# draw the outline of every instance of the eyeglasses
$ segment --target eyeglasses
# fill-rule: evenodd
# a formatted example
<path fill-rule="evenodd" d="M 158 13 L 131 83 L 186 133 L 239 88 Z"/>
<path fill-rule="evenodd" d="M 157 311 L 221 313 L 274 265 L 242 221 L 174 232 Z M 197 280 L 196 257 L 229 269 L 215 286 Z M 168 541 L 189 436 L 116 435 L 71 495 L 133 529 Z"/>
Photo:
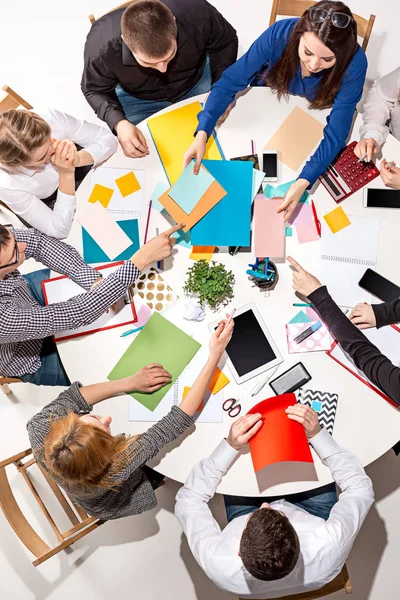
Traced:
<path fill-rule="evenodd" d="M 228 412 L 228 415 L 233 418 L 239 415 L 241 411 L 241 406 L 236 399 L 232 398 L 228 398 L 223 404 L 222 407 L 225 412 Z"/>
<path fill-rule="evenodd" d="M 309 9 L 309 16 L 312 21 L 316 23 L 321 23 L 329 18 L 334 26 L 338 28 L 345 28 L 349 25 L 353 18 L 347 14 L 340 12 L 331 12 L 326 9 L 313 7 Z"/>
<path fill-rule="evenodd" d="M 18 243 L 15 238 L 14 229 L 13 225 L 9 224 L 6 224 L 2 226 L 5 227 L 10 233 L 14 238 L 14 244 L 15 260 L 5 265 L 0 265 L 0 269 L 3 269 L 8 267 L 17 265 L 19 262 L 20 257 L 18 247 Z"/>

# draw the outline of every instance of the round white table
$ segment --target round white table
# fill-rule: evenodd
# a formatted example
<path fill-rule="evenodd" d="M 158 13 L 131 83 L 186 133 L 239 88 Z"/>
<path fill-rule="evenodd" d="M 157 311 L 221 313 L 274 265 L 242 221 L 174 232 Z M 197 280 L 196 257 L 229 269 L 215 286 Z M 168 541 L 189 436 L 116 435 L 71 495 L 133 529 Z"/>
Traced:
<path fill-rule="evenodd" d="M 339 444 L 353 451 L 365 466 L 379 457 L 398 441 L 400 434 L 400 413 L 323 352 L 288 355 L 284 326 L 294 315 L 296 310 L 292 305 L 297 299 L 292 288 L 292 273 L 287 263 L 278 264 L 279 282 L 275 290 L 268 295 L 252 285 L 245 273 L 247 266 L 255 258 L 249 253 L 240 253 L 233 257 L 222 246 L 213 258 L 235 272 L 236 281 L 234 301 L 226 310 L 252 302 L 256 304 L 284 359 L 275 376 L 301 360 L 312 376 L 309 388 L 338 393 L 339 399 L 333 435 Z M 238 99 L 236 106 L 218 132 L 218 137 L 227 159 L 251 153 L 251 138 L 260 155 L 265 144 L 295 106 L 308 110 L 307 100 L 296 97 L 279 103 L 268 88 L 251 88 Z M 329 469 L 315 456 L 315 468 L 303 464 L 280 463 L 267 471 L 267 480 L 257 480 L 248 451 L 237 460 L 224 478 L 218 491 L 222 493 L 251 496 L 288 494 L 316 488 L 332 481 Z M 121 338 L 121 329 L 117 328 L 84 337 L 72 339 L 58 344 L 60 355 L 71 381 L 78 380 L 85 384 L 103 381 L 133 340 L 132 336 Z M 211 452 L 228 432 L 233 420 L 224 412 L 223 423 L 197 423 L 195 430 L 165 450 L 151 463 L 158 471 L 180 482 L 184 482 L 193 465 Z M 363 209 L 361 192 L 357 192 L 342 204 L 349 215 L 377 215 L 382 219 L 377 270 L 386 277 L 397 280 L 398 268 L 396 258 L 400 249 L 400 211 Z M 185 321 L 182 316 L 184 299 L 182 288 L 187 269 L 192 263 L 189 249 L 177 245 L 173 258 L 165 262 L 163 276 L 180 298 L 162 314 L 203 344 L 208 344 L 209 336 L 207 324 L 219 316 L 208 310 L 204 322 Z M 158 181 L 167 181 L 147 127 L 144 122 L 140 127 L 148 140 L 150 155 L 143 159 L 128 159 L 120 150 L 108 161 L 107 166 L 147 170 L 142 217 L 145 221 L 148 199 Z M 123 395 L 95 408 L 97 412 L 112 415 L 112 432 L 141 433 L 152 424 L 128 421 L 128 398 Z M 299 244 L 293 231 L 293 237 L 286 238 L 286 253 L 292 255 L 309 271 L 315 272 L 319 254 L 319 242 Z M 265 374 L 237 386 L 226 365 L 225 371 L 231 381 L 224 391 L 224 397 L 244 397 Z M 312 196 L 320 216 L 338 206 L 320 184 Z M 154 236 L 156 227 L 163 231 L 170 225 L 161 214 L 153 209 L 149 234 Z M 387 159 L 396 159 L 400 153 L 400 144 L 390 135 L 383 151 Z M 268 383 L 256 398 L 243 402 L 242 415 L 257 402 L 273 395 Z M 68 242 L 81 251 L 82 246 L 79 222 L 75 220 Z M 279 183 L 295 179 L 298 174 L 279 162 Z M 78 190 L 78 210 L 87 201 L 88 183 L 87 179 Z M 324 122 L 328 111 L 311 111 L 314 117 Z M 351 138 L 357 139 L 361 117 L 357 116 Z M 381 179 L 377 178 L 369 185 L 383 188 Z M 193 98 L 181 104 L 192 102 Z"/>

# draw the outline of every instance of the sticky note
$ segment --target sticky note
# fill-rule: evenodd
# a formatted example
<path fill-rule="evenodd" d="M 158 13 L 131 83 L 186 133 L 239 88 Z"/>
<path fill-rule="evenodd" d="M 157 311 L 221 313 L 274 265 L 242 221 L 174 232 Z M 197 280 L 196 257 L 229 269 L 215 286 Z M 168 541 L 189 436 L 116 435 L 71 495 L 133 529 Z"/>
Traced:
<path fill-rule="evenodd" d="M 312 400 L 311 407 L 314 411 L 318 413 L 321 412 L 322 407 L 322 403 L 319 401 L 315 401 L 317 400 L 313 401 Z"/>
<path fill-rule="evenodd" d="M 93 203 L 99 201 L 105 209 L 108 205 L 114 192 L 111 188 L 96 183 L 93 188 L 92 192 L 89 197 L 88 202 Z"/>
<path fill-rule="evenodd" d="M 350 220 L 341 206 L 340 206 L 323 216 L 326 222 L 333 233 L 337 233 L 337 232 L 351 224 Z"/>
<path fill-rule="evenodd" d="M 141 189 L 141 187 L 133 171 L 132 171 L 116 179 L 115 182 L 122 196 L 125 197 Z"/>
<path fill-rule="evenodd" d="M 189 257 L 193 260 L 199 260 L 203 259 L 207 261 L 208 262 L 210 262 L 211 258 L 212 257 L 215 250 L 216 246 L 193 246 L 192 251 Z"/>
<path fill-rule="evenodd" d="M 213 395 L 217 394 L 221 389 L 227 385 L 230 381 L 222 371 L 217 367 L 214 372 L 209 385 L 208 388 Z"/>
<path fill-rule="evenodd" d="M 183 392 L 182 395 L 182 400 L 184 399 L 190 390 L 191 388 L 187 386 L 184 386 Z M 204 407 L 204 398 L 203 398 L 200 403 L 197 409 L 197 412 L 200 412 Z"/>
<path fill-rule="evenodd" d="M 159 201 L 159 197 L 168 189 L 167 185 L 161 182 L 158 182 L 151 195 L 150 198 L 152 201 L 152 208 L 153 208 L 160 211 L 160 212 L 164 209 L 162 205 Z"/>
<path fill-rule="evenodd" d="M 176 182 L 169 191 L 169 196 L 184 210 L 186 214 L 190 214 L 195 206 L 203 196 L 214 181 L 214 177 L 201 165 L 199 172 L 196 176 L 193 171 L 194 163 L 192 160 L 185 168 Z"/>

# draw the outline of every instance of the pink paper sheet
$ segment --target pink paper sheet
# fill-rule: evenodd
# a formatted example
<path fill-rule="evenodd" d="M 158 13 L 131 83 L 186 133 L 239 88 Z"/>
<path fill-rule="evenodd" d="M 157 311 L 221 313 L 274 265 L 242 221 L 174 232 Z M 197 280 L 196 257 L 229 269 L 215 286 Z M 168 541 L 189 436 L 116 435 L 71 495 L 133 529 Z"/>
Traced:
<path fill-rule="evenodd" d="M 267 199 L 259 194 L 254 201 L 254 218 L 253 225 L 254 253 L 256 257 L 284 258 L 285 254 L 285 239 L 284 212 L 277 214 L 277 208 L 282 204 L 282 199 Z"/>
<path fill-rule="evenodd" d="M 328 331 L 325 325 L 324 325 L 310 336 L 298 344 L 293 339 L 314 324 L 315 322 L 288 324 L 286 324 L 286 334 L 289 354 L 329 350 L 332 346 L 333 340 Z"/>
<path fill-rule="evenodd" d="M 312 210 L 311 204 L 298 203 L 298 204 L 290 220 L 290 224 L 292 225 L 304 227 L 310 227 L 313 225 L 315 228 L 315 223 L 313 215 Z"/>
<path fill-rule="evenodd" d="M 296 230 L 299 243 L 304 243 L 309 242 L 316 241 L 320 240 L 315 224 L 311 225 L 313 226 L 308 227 L 296 226 Z"/>

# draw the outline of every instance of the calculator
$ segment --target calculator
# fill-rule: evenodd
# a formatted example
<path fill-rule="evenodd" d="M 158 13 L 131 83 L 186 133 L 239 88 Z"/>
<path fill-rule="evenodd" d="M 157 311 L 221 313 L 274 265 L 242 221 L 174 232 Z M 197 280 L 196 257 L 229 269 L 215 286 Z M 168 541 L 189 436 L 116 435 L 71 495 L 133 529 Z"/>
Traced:
<path fill-rule="evenodd" d="M 336 202 L 339 203 L 380 175 L 380 172 L 372 161 L 366 162 L 360 162 L 353 150 L 358 142 L 354 141 L 342 150 L 328 167 L 326 172 L 318 178 Z"/>

